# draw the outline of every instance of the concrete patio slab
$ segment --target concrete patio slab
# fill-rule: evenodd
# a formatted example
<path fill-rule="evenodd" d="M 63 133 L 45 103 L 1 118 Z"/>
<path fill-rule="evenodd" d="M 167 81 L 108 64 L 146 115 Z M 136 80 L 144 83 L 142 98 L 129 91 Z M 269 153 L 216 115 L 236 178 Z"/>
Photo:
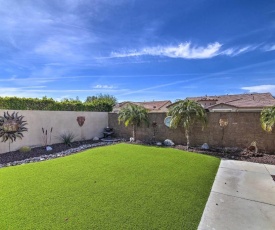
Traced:
<path fill-rule="evenodd" d="M 265 166 L 270 174 L 273 175 L 275 175 L 275 165 L 271 165 L 265 164 Z"/>
<path fill-rule="evenodd" d="M 220 164 L 220 167 L 223 168 L 235 169 L 244 171 L 255 172 L 263 173 L 268 174 L 268 172 L 264 164 L 255 163 L 242 161 L 230 160 L 222 160 Z"/>
<path fill-rule="evenodd" d="M 268 174 L 251 172 L 247 171 L 237 170 L 224 168 L 220 168 L 216 176 L 214 184 L 212 188 L 212 191 L 224 194 L 247 199 L 251 200 L 255 200 L 260 202 L 269 203 L 275 205 L 275 184 L 272 178 L 268 172 Z"/>
<path fill-rule="evenodd" d="M 222 194 L 218 193 L 212 193 L 209 199 L 198 229 L 203 230 L 256 230 L 275 230 L 275 206 L 270 205 L 243 199 Z"/>
<path fill-rule="evenodd" d="M 270 173 L 275 167 L 267 165 L 247 162 L 228 160 L 222 160 L 218 171 L 208 200 L 199 226 L 200 230 L 214 229 L 216 230 L 233 229 L 251 229 L 255 230 L 270 229 L 275 229 L 275 183 L 271 177 Z"/>

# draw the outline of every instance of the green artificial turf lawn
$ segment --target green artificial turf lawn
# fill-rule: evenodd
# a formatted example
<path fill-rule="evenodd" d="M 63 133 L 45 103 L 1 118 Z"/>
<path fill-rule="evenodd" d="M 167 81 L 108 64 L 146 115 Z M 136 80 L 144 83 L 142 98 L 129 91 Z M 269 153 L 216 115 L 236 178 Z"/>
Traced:
<path fill-rule="evenodd" d="M 74 155 L 47 161 L 0 169 L 0 229 L 117 229 L 197 229 L 202 214 L 218 168 L 220 160 L 213 157 L 167 148 L 150 147 L 126 144 L 118 144 L 109 146 L 91 149 Z"/>

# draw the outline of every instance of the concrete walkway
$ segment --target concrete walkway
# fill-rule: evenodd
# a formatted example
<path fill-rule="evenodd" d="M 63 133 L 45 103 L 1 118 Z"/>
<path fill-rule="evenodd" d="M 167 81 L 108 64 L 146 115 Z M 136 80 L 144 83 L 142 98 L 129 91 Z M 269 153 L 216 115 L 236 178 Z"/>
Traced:
<path fill-rule="evenodd" d="M 241 161 L 227 160 L 222 160 L 217 174 L 209 197 L 198 229 L 203 230 L 275 230 L 275 182 L 270 175 L 275 175 L 275 166 Z"/>

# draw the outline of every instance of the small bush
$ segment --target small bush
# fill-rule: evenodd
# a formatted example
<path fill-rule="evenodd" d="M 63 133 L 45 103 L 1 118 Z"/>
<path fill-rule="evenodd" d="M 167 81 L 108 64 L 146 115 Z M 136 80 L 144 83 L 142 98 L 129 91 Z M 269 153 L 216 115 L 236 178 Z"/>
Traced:
<path fill-rule="evenodd" d="M 18 150 L 22 153 L 26 153 L 31 151 L 31 148 L 28 146 L 24 146 L 22 147 Z"/>
<path fill-rule="evenodd" d="M 60 134 L 59 139 L 62 143 L 66 144 L 66 145 L 71 147 L 71 144 L 76 137 L 77 136 L 73 133 L 71 132 L 68 132 Z"/>

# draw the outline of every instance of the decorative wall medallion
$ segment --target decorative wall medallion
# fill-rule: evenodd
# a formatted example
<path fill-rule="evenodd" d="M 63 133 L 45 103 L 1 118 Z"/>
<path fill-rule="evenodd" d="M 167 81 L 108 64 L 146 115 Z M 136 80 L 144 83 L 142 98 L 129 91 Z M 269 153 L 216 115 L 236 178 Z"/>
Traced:
<path fill-rule="evenodd" d="M 18 111 L 17 113 L 13 112 L 10 116 L 9 112 L 4 112 L 4 116 L 0 116 L 0 137 L 2 137 L 2 142 L 6 142 L 7 140 L 11 140 L 11 142 L 16 141 L 16 139 L 17 137 L 21 139 L 22 139 L 23 135 L 22 132 L 27 131 L 29 130 L 24 126 L 28 124 L 27 123 L 26 121 L 23 121 L 24 116 L 18 116 Z"/>
<path fill-rule="evenodd" d="M 152 125 L 154 128 L 157 127 L 157 123 L 158 122 L 154 121 L 153 120 Z"/>
<path fill-rule="evenodd" d="M 228 124 L 228 119 L 224 118 L 220 118 L 222 119 L 219 119 L 219 125 L 222 127 L 226 127 Z"/>
<path fill-rule="evenodd" d="M 77 116 L 77 121 L 80 127 L 82 127 L 85 121 L 85 116 L 79 116 L 78 118 Z"/>
<path fill-rule="evenodd" d="M 168 127 L 172 126 L 171 125 L 172 116 L 167 116 L 164 120 L 164 124 Z"/>

